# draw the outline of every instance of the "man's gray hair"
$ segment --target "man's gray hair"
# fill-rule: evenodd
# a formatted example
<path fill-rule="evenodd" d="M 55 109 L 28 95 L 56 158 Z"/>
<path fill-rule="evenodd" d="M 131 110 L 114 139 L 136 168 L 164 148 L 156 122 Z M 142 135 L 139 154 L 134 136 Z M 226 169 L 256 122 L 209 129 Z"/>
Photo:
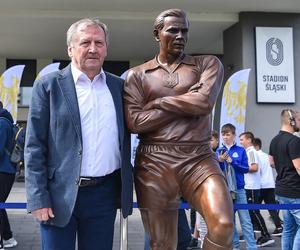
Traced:
<path fill-rule="evenodd" d="M 98 19 L 100 18 L 84 18 L 72 24 L 69 28 L 67 32 L 67 45 L 68 47 L 71 46 L 72 40 L 73 42 L 74 35 L 77 31 L 78 27 L 83 24 L 87 26 L 94 25 L 98 26 L 99 27 L 104 31 L 106 44 L 108 45 L 109 38 L 108 29 L 106 25 L 107 24 L 105 24 Z"/>

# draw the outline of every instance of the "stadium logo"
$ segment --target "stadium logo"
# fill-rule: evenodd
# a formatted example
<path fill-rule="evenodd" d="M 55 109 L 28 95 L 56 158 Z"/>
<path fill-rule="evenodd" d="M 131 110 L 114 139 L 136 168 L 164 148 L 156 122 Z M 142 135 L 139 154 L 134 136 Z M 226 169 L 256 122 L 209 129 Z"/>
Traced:
<path fill-rule="evenodd" d="M 273 65 L 271 66 L 276 66 L 280 65 L 283 61 L 284 58 L 283 53 L 283 44 L 281 40 L 277 38 L 271 37 L 266 43 L 266 58 L 269 64 Z"/>

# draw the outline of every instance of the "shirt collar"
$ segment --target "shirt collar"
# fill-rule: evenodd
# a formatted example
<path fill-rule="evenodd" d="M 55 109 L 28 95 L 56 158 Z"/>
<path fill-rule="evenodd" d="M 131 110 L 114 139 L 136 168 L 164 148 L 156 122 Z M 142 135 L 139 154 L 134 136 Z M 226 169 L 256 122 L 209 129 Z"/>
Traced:
<path fill-rule="evenodd" d="M 235 147 L 236 143 L 235 141 L 231 146 L 228 146 L 223 143 L 222 142 L 223 147 L 227 148 L 228 152 L 234 145 Z"/>
<path fill-rule="evenodd" d="M 250 146 L 246 149 L 247 153 L 249 150 L 253 150 L 254 149 L 255 150 L 254 146 Z"/>
<path fill-rule="evenodd" d="M 89 79 L 87 75 L 81 71 L 72 63 L 71 64 L 71 70 L 73 78 L 75 85 L 78 83 L 78 79 L 81 77 L 83 77 L 87 79 Z M 94 77 L 94 80 L 101 79 L 101 78 L 106 81 L 106 76 L 103 70 L 103 68 L 101 68 L 100 73 Z"/>
<path fill-rule="evenodd" d="M 144 68 L 145 68 L 145 72 L 156 69 L 157 68 L 162 67 L 159 63 L 156 55 L 156 57 L 149 61 L 145 63 Z M 194 57 L 190 56 L 191 55 L 186 55 L 184 54 L 179 64 L 184 64 L 196 66 L 196 63 Z"/>

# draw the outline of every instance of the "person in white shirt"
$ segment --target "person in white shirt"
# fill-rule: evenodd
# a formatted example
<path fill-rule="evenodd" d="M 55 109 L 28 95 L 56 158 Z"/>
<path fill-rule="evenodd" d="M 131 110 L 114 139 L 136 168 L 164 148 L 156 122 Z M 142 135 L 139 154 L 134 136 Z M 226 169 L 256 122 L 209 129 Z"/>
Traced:
<path fill-rule="evenodd" d="M 247 198 L 248 203 L 257 204 L 259 203 L 260 191 L 261 186 L 260 173 L 260 166 L 258 154 L 253 145 L 254 136 L 253 133 L 247 131 L 241 134 L 240 135 L 240 143 L 246 150 L 247 155 L 248 159 L 249 171 L 245 176 L 245 187 Z M 257 228 L 261 233 L 261 237 L 257 241 L 257 245 L 261 247 L 269 245 L 275 242 L 271 237 L 268 231 L 264 220 L 259 210 L 249 210 L 250 215 L 253 225 L 258 227 Z"/>
<path fill-rule="evenodd" d="M 275 182 L 274 178 L 273 169 L 270 164 L 268 154 L 267 154 L 261 150 L 262 144 L 260 138 L 255 138 L 253 142 L 253 144 L 257 152 L 259 159 L 260 164 L 261 186 L 260 196 L 259 200 L 261 204 L 264 201 L 265 204 L 275 204 L 277 203 L 275 199 Z M 275 226 L 276 227 L 274 231 L 271 235 L 274 236 L 280 236 L 282 235 L 282 231 L 283 229 L 281 224 L 281 220 L 278 214 L 278 211 L 274 210 L 268 210 L 271 217 Z"/>

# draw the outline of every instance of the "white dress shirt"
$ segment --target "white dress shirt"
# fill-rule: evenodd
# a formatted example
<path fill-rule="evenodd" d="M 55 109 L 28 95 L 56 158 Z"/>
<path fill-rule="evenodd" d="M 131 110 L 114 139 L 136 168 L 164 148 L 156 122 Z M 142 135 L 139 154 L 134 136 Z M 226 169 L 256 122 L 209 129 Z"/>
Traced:
<path fill-rule="evenodd" d="M 95 177 L 104 176 L 111 173 L 120 167 L 121 158 L 119 145 L 116 112 L 112 96 L 106 82 L 106 76 L 102 68 L 100 74 L 96 75 L 92 81 L 82 72 L 71 63 L 71 69 L 75 85 L 79 108 L 80 113 L 83 148 L 81 171 L 81 176 Z"/>

